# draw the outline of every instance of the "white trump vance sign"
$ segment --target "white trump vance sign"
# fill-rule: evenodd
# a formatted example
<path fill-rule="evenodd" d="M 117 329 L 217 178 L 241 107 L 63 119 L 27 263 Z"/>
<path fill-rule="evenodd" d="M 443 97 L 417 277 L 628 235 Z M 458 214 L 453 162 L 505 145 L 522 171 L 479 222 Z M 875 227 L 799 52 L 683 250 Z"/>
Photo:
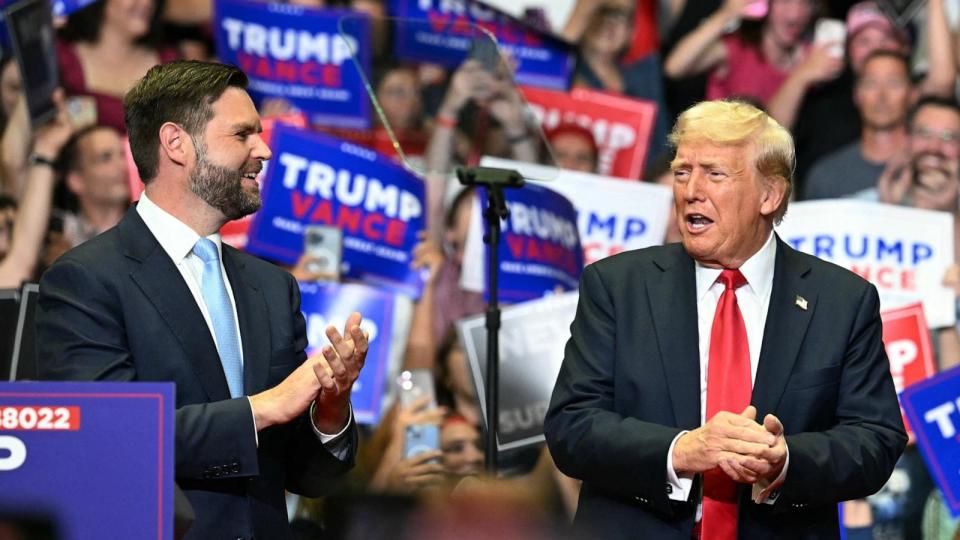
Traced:
<path fill-rule="evenodd" d="M 775 229 L 782 239 L 796 249 L 847 268 L 874 284 L 879 292 L 882 310 L 889 310 L 920 301 L 930 327 L 937 328 L 955 324 L 955 293 L 943 284 L 944 273 L 954 261 L 954 237 L 953 216 L 948 213 L 855 200 L 825 200 L 791 204 L 783 223 Z"/>

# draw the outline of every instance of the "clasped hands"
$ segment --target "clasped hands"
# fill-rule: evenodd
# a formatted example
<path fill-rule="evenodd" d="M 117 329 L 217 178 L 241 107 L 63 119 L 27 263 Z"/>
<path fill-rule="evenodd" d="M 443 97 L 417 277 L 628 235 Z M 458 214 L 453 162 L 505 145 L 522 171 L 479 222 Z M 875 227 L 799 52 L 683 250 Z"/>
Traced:
<path fill-rule="evenodd" d="M 774 415 L 768 414 L 760 425 L 756 420 L 756 408 L 751 405 L 739 414 L 724 411 L 716 414 L 702 426 L 682 435 L 674 445 L 672 457 L 673 468 L 679 474 L 702 473 L 718 467 L 735 482 L 750 484 L 763 480 L 774 482 L 782 472 L 786 462 L 787 450 L 782 423 Z"/>
<path fill-rule="evenodd" d="M 290 422 L 315 403 L 312 421 L 320 433 L 337 434 L 349 423 L 350 411 L 350 393 L 364 363 L 368 348 L 368 334 L 360 329 L 362 318 L 359 313 L 352 313 L 346 322 L 342 334 L 333 326 L 328 326 L 325 333 L 331 343 L 321 348 L 320 352 L 309 357 L 278 385 L 250 397 L 257 429 L 261 430 L 272 425 Z"/>

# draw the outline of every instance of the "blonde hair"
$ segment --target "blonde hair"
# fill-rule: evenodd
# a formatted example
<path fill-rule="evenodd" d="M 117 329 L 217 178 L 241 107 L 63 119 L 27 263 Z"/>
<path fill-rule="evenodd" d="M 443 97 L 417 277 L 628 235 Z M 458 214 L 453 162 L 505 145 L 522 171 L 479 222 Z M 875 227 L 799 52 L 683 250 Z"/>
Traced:
<path fill-rule="evenodd" d="M 787 209 L 795 166 L 795 151 L 792 137 L 789 132 L 765 112 L 746 102 L 731 100 L 702 101 L 681 113 L 668 139 L 672 146 L 677 147 L 686 142 L 707 141 L 713 144 L 725 146 L 752 146 L 754 150 L 754 167 L 766 181 L 780 181 L 785 183 L 784 198 L 774 214 L 774 223 L 780 223 Z"/>

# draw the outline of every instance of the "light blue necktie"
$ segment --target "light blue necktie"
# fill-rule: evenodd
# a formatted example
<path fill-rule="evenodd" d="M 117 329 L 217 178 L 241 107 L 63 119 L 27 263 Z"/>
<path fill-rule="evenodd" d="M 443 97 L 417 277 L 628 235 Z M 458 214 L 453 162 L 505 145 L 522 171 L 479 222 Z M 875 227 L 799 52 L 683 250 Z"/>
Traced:
<path fill-rule="evenodd" d="M 200 238 L 191 252 L 204 262 L 201 288 L 201 292 L 212 322 L 219 354 L 231 396 L 235 398 L 243 395 L 243 371 L 234 312 L 223 280 L 218 250 L 214 242 L 206 238 Z"/>

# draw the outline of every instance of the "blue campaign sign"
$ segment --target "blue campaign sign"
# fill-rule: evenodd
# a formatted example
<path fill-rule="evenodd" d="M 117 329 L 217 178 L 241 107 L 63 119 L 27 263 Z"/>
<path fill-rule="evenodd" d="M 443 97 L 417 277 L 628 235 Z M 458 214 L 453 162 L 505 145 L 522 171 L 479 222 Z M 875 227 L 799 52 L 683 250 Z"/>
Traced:
<path fill-rule="evenodd" d="M 160 540 L 173 538 L 173 485 L 174 383 L 60 382 L 0 383 L 0 510 L 15 515 L 33 514 L 51 520 L 62 540 L 82 540 L 92 538 L 154 538 Z"/>
<path fill-rule="evenodd" d="M 263 183 L 263 206 L 251 222 L 247 251 L 289 264 L 295 263 L 303 251 L 305 227 L 312 224 L 335 226 L 343 232 L 343 277 L 393 289 L 418 299 L 423 284 L 420 272 L 411 268 L 412 252 L 418 241 L 417 233 L 425 228 L 425 187 L 422 181 L 389 158 L 370 149 L 323 134 L 304 131 L 282 125 L 273 132 L 273 156 Z"/>
<path fill-rule="evenodd" d="M 907 387 L 901 394 L 901 404 L 913 430 L 930 472 L 943 493 L 945 502 L 954 517 L 960 516 L 960 432 L 960 368 L 953 368 L 934 377 Z"/>
<path fill-rule="evenodd" d="M 502 12 L 475 0 L 390 0 L 388 13 L 399 19 L 395 24 L 395 54 L 403 59 L 441 64 L 449 68 L 456 68 L 467 58 L 474 38 L 489 39 L 479 27 L 495 36 L 499 46 L 508 53 L 516 64 L 515 80 L 519 84 L 563 91 L 568 89 L 576 59 L 570 46 L 558 38 L 542 33 Z"/>
<path fill-rule="evenodd" d="M 324 331 L 331 323 L 342 333 L 345 322 L 351 313 L 360 312 L 363 317 L 361 328 L 369 334 L 369 348 L 364 366 L 352 390 L 351 401 L 356 421 L 363 424 L 376 424 L 380 419 L 381 404 L 385 388 L 385 380 L 389 369 L 395 301 L 393 295 L 382 290 L 363 285 L 306 282 L 300 284 L 302 299 L 301 309 L 306 319 L 309 345 L 308 353 L 318 352 L 322 346 L 329 343 Z"/>
<path fill-rule="evenodd" d="M 500 274 L 498 299 L 513 302 L 539 298 L 550 292 L 576 290 L 583 265 L 583 253 L 579 236 L 576 212 L 571 202 L 560 194 L 542 186 L 528 183 L 521 189 L 504 189 L 509 216 L 503 226 L 503 234 L 498 249 Z M 480 189 L 481 203 L 486 209 L 487 199 L 485 190 Z"/>
<path fill-rule="evenodd" d="M 52 1 L 53 17 L 64 17 L 93 3 L 96 0 L 56 0 Z"/>
<path fill-rule="evenodd" d="M 219 58 L 224 62 L 234 64 L 242 69 L 250 79 L 249 92 L 258 105 L 264 98 L 283 98 L 306 113 L 313 123 L 348 128 L 366 128 L 370 126 L 371 112 L 363 77 L 350 55 L 356 54 L 364 73 L 370 70 L 370 21 L 346 10 L 313 9 L 293 4 L 254 2 L 243 0 L 217 0 L 215 4 L 214 34 Z M 348 16 L 344 35 L 340 33 L 339 24 L 343 16 Z"/>

